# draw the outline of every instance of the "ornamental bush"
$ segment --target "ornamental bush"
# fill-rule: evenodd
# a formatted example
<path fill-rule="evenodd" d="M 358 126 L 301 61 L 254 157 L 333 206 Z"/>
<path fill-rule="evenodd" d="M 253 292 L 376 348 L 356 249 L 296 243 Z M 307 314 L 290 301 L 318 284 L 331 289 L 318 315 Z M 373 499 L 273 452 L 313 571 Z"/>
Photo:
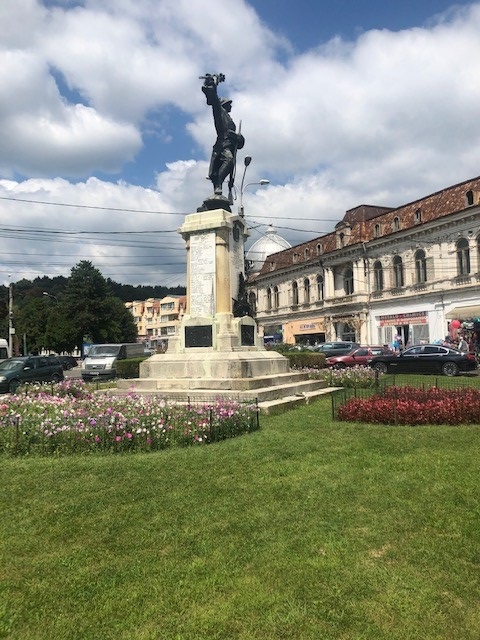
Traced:
<path fill-rule="evenodd" d="M 110 396 L 100 393 L 90 393 L 87 386 L 77 381 L 71 384 L 67 381 L 53 386 L 54 394 L 50 386 L 31 385 L 18 395 L 5 397 L 0 404 L 0 453 L 14 456 L 31 455 L 57 455 L 79 453 L 114 453 L 161 450 L 168 447 L 206 444 L 254 431 L 258 426 L 257 406 L 228 400 L 219 400 L 209 403 L 187 404 L 171 403 L 154 396 L 146 396 L 131 394 L 123 396 Z"/>
<path fill-rule="evenodd" d="M 467 424 L 480 424 L 480 390 L 472 388 L 466 388 L 451 390 L 446 390 L 435 387 L 426 390 L 412 387 L 401 387 L 391 386 L 384 389 L 381 393 L 365 398 L 351 398 L 338 409 L 338 419 L 346 421 L 385 424 L 411 425 L 444 424 L 452 425 Z"/>

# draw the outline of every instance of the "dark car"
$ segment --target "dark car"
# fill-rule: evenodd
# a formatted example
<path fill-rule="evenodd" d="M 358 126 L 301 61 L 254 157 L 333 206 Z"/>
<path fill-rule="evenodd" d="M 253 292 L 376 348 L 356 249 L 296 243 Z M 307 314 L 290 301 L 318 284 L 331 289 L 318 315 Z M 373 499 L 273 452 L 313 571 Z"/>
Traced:
<path fill-rule="evenodd" d="M 35 382 L 58 382 L 64 379 L 63 368 L 58 358 L 49 356 L 27 356 L 23 357 L 15 357 L 7 359 L 0 363 L 0 393 L 14 393 L 19 386 L 24 383 Z"/>
<path fill-rule="evenodd" d="M 312 348 L 313 351 L 320 353 L 324 353 L 327 358 L 333 356 L 344 355 L 361 346 L 358 343 L 346 341 L 336 341 L 334 342 L 328 342 L 322 343 Z"/>
<path fill-rule="evenodd" d="M 362 346 L 345 355 L 335 356 L 328 357 L 325 362 L 328 367 L 332 367 L 338 369 L 360 365 L 366 365 L 368 360 L 369 360 L 373 357 L 383 355 L 389 355 L 393 353 L 391 350 L 383 346 Z"/>
<path fill-rule="evenodd" d="M 444 346 L 427 344 L 429 345 L 418 345 L 407 349 L 400 354 L 384 355 L 374 357 L 368 361 L 369 366 L 383 373 L 441 373 L 447 376 L 455 376 L 460 372 L 475 370 L 477 366 L 476 356 L 472 353 L 462 353 L 456 349 Z"/>
<path fill-rule="evenodd" d="M 62 365 L 63 369 L 66 370 L 70 370 L 73 368 L 78 366 L 78 362 L 76 358 L 73 356 L 67 355 L 63 355 L 61 356 L 57 356 L 58 359 Z"/>

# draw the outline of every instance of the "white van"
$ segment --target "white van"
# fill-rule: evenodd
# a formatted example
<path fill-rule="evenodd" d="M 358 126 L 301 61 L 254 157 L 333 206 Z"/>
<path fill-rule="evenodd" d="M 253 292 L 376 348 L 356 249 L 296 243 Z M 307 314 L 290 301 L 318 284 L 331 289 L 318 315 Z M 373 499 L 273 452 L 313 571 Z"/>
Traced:
<path fill-rule="evenodd" d="M 87 381 L 94 378 L 105 377 L 116 377 L 116 365 L 117 361 L 129 358 L 144 357 L 144 345 L 139 343 L 124 343 L 122 344 L 95 344 L 91 345 L 87 354 L 82 363 L 82 378 Z"/>
<path fill-rule="evenodd" d="M 9 345 L 6 339 L 0 339 L 0 362 L 8 358 L 9 356 Z"/>

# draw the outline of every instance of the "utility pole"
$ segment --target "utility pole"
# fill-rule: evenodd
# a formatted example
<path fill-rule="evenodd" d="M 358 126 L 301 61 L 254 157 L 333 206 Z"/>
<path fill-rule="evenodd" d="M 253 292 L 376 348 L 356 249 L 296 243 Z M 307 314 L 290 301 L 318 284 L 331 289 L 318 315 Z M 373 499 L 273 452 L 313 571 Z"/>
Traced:
<path fill-rule="evenodd" d="M 13 357 L 13 335 L 15 334 L 15 330 L 13 326 L 13 284 L 10 280 L 9 285 L 9 357 Z"/>

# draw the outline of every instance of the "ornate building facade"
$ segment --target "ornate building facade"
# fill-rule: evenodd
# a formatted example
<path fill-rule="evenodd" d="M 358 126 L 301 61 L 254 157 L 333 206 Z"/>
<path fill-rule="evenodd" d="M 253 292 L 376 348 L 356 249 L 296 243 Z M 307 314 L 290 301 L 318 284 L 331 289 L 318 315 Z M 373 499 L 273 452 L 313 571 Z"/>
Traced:
<path fill-rule="evenodd" d="M 332 232 L 268 256 L 257 274 L 253 274 L 248 281 L 249 298 L 256 311 L 256 318 L 265 335 L 289 343 L 313 343 L 328 340 L 355 340 L 364 344 L 390 344 L 397 333 L 406 345 L 443 339 L 453 318 L 466 324 L 480 323 L 480 176 L 396 208 L 362 205 L 348 211 Z"/>

